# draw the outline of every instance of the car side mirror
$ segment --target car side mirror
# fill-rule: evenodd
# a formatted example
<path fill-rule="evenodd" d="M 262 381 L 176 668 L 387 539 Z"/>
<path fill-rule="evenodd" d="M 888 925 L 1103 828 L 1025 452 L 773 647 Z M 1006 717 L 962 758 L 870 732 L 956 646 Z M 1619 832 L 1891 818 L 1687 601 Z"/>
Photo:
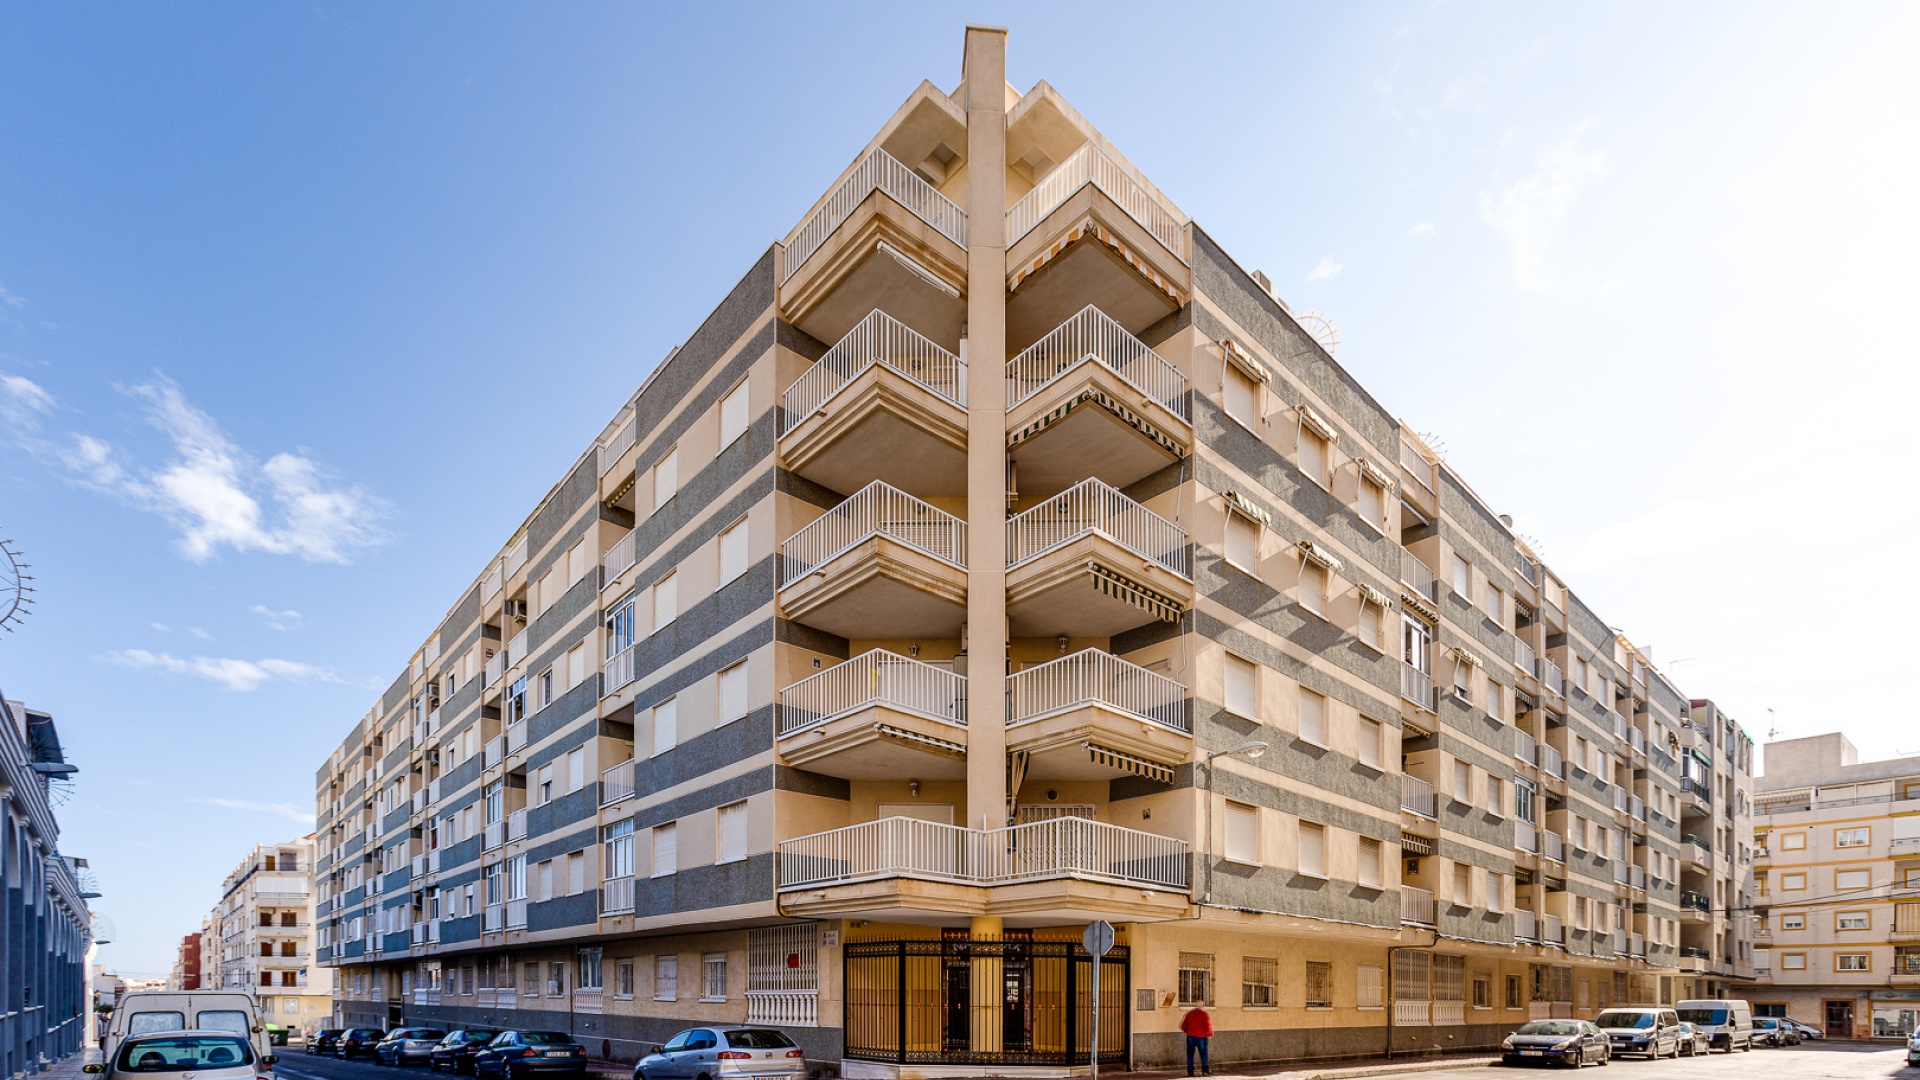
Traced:
<path fill-rule="evenodd" d="M 277 1055 L 270 1054 L 263 1056 L 262 1061 L 265 1065 L 272 1066 L 279 1060 Z"/>
<path fill-rule="evenodd" d="M 105 1065 L 98 1063 L 91 1063 L 83 1066 L 82 1072 L 92 1074 L 100 1074 L 105 1072 Z"/>
<path fill-rule="evenodd" d="M 650 1053 L 656 1055 L 664 1053 L 664 1046 L 660 1045 L 655 1045 L 651 1048 Z"/>

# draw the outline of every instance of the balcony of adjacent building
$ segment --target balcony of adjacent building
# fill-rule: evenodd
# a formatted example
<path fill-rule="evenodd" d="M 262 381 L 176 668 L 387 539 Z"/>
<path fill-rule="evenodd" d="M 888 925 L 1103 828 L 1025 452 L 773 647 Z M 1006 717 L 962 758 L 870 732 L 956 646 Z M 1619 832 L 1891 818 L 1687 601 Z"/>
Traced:
<path fill-rule="evenodd" d="M 1680 783 L 1680 805 L 1683 818 L 1690 816 L 1701 817 L 1711 819 L 1713 813 L 1711 787 L 1705 782 L 1690 776 L 1683 776 Z"/>
<path fill-rule="evenodd" d="M 1047 125 L 1041 115 L 1048 104 L 1042 101 L 1033 111 L 1017 112 L 1009 118 L 1009 155 L 1024 146 L 1027 159 L 1019 162 L 1035 181 L 1006 211 L 1008 347 L 1019 350 L 1084 304 L 1092 300 L 1136 334 L 1180 308 L 1192 292 L 1187 220 L 1167 199 L 1114 154 L 1059 124 Z"/>
<path fill-rule="evenodd" d="M 967 680 L 949 669 L 877 648 L 796 682 L 781 691 L 776 748 L 787 763 L 817 773 L 853 780 L 885 780 L 909 776 L 932 781 L 966 778 L 967 719 Z"/>
<path fill-rule="evenodd" d="M 1017 756 L 1025 778 L 1072 781 L 1106 781 L 1132 774 L 1170 783 L 1176 768 L 1190 760 L 1193 744 L 1185 687 L 1177 681 L 1094 647 L 1027 667 L 1008 678 L 1007 751 Z"/>
<path fill-rule="evenodd" d="M 1017 513 L 1007 521 L 1007 613 L 1014 637 L 1109 637 L 1157 620 L 1174 621 L 1193 601 L 1189 540 L 1185 530 L 1098 479 L 1086 479 Z"/>
<path fill-rule="evenodd" d="M 1189 853 L 1185 840 L 1081 817 L 1062 816 L 993 829 L 975 829 L 906 817 L 887 817 L 780 842 L 777 869 L 782 911 L 790 916 L 823 918 L 857 914 L 862 918 L 913 923 L 942 923 L 958 916 L 1000 916 L 1011 926 L 1068 925 L 1094 920 L 1156 921 L 1184 917 L 1188 912 Z"/>
<path fill-rule="evenodd" d="M 1894 904 L 1893 918 L 1889 940 L 1896 942 L 1920 942 L 1920 901 L 1899 901 Z"/>
<path fill-rule="evenodd" d="M 1006 366 L 1007 433 L 1011 488 L 1024 498 L 1051 496 L 1092 477 L 1122 489 L 1184 458 L 1193 442 L 1187 379 L 1183 373 L 1100 308 L 1088 304 L 1021 351 Z"/>
<path fill-rule="evenodd" d="M 956 354 L 876 308 L 784 390 L 778 447 L 785 467 L 835 492 L 851 492 L 878 481 L 925 496 L 958 496 L 966 493 L 967 367 Z"/>
<path fill-rule="evenodd" d="M 958 638 L 966 603 L 966 521 L 877 480 L 796 531 L 782 545 L 782 581 L 778 596 L 786 617 L 842 637 L 858 639 L 895 639 Z"/>

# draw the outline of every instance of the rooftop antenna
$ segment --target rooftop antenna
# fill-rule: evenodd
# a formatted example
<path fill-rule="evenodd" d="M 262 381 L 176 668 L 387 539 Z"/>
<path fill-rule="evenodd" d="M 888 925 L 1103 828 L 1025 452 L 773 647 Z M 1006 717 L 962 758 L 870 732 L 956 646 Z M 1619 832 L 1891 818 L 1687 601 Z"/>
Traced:
<path fill-rule="evenodd" d="M 1775 710 L 1768 706 L 1767 711 L 1769 719 L 1768 739 L 1771 740 L 1777 737 L 1779 733 L 1775 719 Z"/>
<path fill-rule="evenodd" d="M 22 560 L 22 554 L 11 539 L 0 539 L 0 628 L 10 633 L 31 613 L 35 589 L 29 583 L 35 579 L 24 572 L 31 566 Z"/>
<path fill-rule="evenodd" d="M 1337 324 L 1328 316 L 1317 310 L 1311 310 L 1298 317 L 1298 323 L 1330 357 L 1337 356 L 1339 341 L 1339 332 Z"/>

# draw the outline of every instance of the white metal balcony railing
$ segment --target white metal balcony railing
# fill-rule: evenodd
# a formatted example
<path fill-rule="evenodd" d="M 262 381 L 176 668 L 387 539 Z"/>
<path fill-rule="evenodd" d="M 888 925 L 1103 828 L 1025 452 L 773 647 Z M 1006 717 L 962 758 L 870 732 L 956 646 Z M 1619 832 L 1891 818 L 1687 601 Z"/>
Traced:
<path fill-rule="evenodd" d="M 1542 772 L 1554 777 L 1565 778 L 1565 763 L 1559 750 L 1550 745 L 1541 744 L 1537 746 L 1538 752 L 1537 766 Z"/>
<path fill-rule="evenodd" d="M 964 408 L 966 401 L 966 365 L 960 358 L 876 308 L 785 390 L 781 434 L 786 434 L 824 406 L 843 387 L 874 365 L 886 366 L 952 404 Z"/>
<path fill-rule="evenodd" d="M 1627 885 L 1630 881 L 1630 872 L 1628 864 L 1618 859 L 1612 859 L 1611 864 L 1613 880 L 1616 884 Z"/>
<path fill-rule="evenodd" d="M 1409 664 L 1403 663 L 1400 665 L 1402 697 L 1413 702 L 1422 709 L 1430 712 L 1435 711 L 1436 704 L 1433 681 L 1430 674 L 1423 672 Z"/>
<path fill-rule="evenodd" d="M 1012 247 L 1057 208 L 1069 200 L 1080 188 L 1090 184 L 1105 194 L 1184 264 L 1188 262 L 1182 240 L 1185 221 L 1155 198 L 1149 188 L 1090 141 L 1071 154 L 1007 211 L 1006 246 Z"/>
<path fill-rule="evenodd" d="M 441 923 L 437 920 L 431 920 L 426 924 L 428 929 L 427 934 L 427 940 L 429 944 L 438 943 L 441 939 Z"/>
<path fill-rule="evenodd" d="M 598 459 L 598 473 L 603 476 L 615 465 L 621 456 L 637 443 L 637 415 L 630 413 L 626 420 L 600 449 Z"/>
<path fill-rule="evenodd" d="M 611 582 L 633 566 L 637 560 L 637 539 L 635 530 L 629 530 L 617 539 L 613 545 L 604 553 L 602 561 L 603 571 L 602 582 Z"/>
<path fill-rule="evenodd" d="M 967 246 L 967 221 L 965 212 L 926 181 L 883 150 L 876 148 L 865 157 L 794 235 L 787 247 L 785 275 L 790 278 L 874 190 L 882 191 L 915 216 L 963 248 Z"/>
<path fill-rule="evenodd" d="M 614 914 L 634 911 L 635 905 L 635 878 L 631 876 L 606 879 L 603 883 L 601 914 Z"/>
<path fill-rule="evenodd" d="M 505 669 L 505 653 L 496 653 L 485 661 L 483 673 L 483 687 L 491 687 L 498 683 Z"/>
<path fill-rule="evenodd" d="M 509 843 L 525 839 L 527 835 L 527 810 L 523 808 L 509 813 L 505 819 L 505 840 Z"/>
<path fill-rule="evenodd" d="M 603 662 L 602 697 L 610 696 L 637 679 L 637 646 L 630 646 L 609 657 Z"/>
<path fill-rule="evenodd" d="M 961 727 L 966 726 L 966 679 L 949 670 L 877 648 L 794 683 L 781 692 L 779 736 L 784 737 L 855 710 L 879 705 Z"/>
<path fill-rule="evenodd" d="M 1544 688 L 1556 694 L 1564 694 L 1564 679 L 1560 668 L 1555 662 L 1543 657 L 1538 659 L 1539 669 L 1538 678 Z"/>
<path fill-rule="evenodd" d="M 427 941 L 428 924 L 423 922 L 414 924 L 410 930 L 410 943 L 417 946 L 424 945 Z"/>
<path fill-rule="evenodd" d="M 441 868 L 441 850 L 437 848 L 427 852 L 427 868 L 429 873 L 437 873 Z"/>
<path fill-rule="evenodd" d="M 511 668 L 524 662 L 527 658 L 529 637 L 528 628 L 524 627 L 510 639 L 505 650 L 505 668 Z"/>
<path fill-rule="evenodd" d="M 1141 393 L 1182 419 L 1190 422 L 1186 376 L 1094 305 L 1087 306 L 1007 362 L 1007 409 L 1014 408 L 1090 356 Z"/>
<path fill-rule="evenodd" d="M 1617 929 L 1611 932 L 1612 946 L 1616 955 L 1624 956 L 1628 954 L 1628 947 L 1629 943 L 1628 934 L 1624 929 Z"/>
<path fill-rule="evenodd" d="M 1561 833 L 1550 830 L 1543 830 L 1540 837 L 1544 842 L 1541 849 L 1541 854 L 1548 860 L 1565 863 L 1565 838 Z"/>
<path fill-rule="evenodd" d="M 484 753 L 483 768 L 491 768 L 504 762 L 506 754 L 506 738 L 504 733 L 489 740 L 484 747 Z"/>
<path fill-rule="evenodd" d="M 1540 939 L 1542 943 L 1564 944 L 1565 938 L 1563 923 L 1561 917 L 1549 914 L 1543 917 Z"/>
<path fill-rule="evenodd" d="M 1400 889 L 1401 903 L 1401 923 L 1424 926 L 1436 926 L 1436 901 L 1432 891 L 1410 886 L 1402 885 Z"/>
<path fill-rule="evenodd" d="M 1099 533 L 1131 552 L 1161 566 L 1183 578 L 1190 579 L 1186 531 L 1096 478 L 1089 478 L 1007 520 L 1006 529 L 1008 568 L 1013 568 L 1084 536 Z"/>
<path fill-rule="evenodd" d="M 504 910 L 503 905 L 486 905 L 483 912 L 483 931 L 491 933 L 503 931 L 505 927 Z"/>
<path fill-rule="evenodd" d="M 635 771 L 637 762 L 632 759 L 619 763 L 603 771 L 601 784 L 602 804 L 607 805 L 631 797 L 635 794 Z"/>
<path fill-rule="evenodd" d="M 1436 489 L 1437 477 L 1435 466 L 1429 462 L 1409 444 L 1402 440 L 1400 447 L 1400 463 L 1421 485 L 1431 492 Z"/>
<path fill-rule="evenodd" d="M 502 846 L 505 841 L 505 823 L 503 819 L 486 824 L 484 829 L 483 850 L 491 850 Z"/>
<path fill-rule="evenodd" d="M 1513 912 L 1514 928 L 1514 937 L 1516 941 L 1531 942 L 1538 942 L 1538 921 L 1534 912 L 1522 909 Z"/>
<path fill-rule="evenodd" d="M 1628 952 L 1630 956 L 1643 958 L 1646 954 L 1646 940 L 1643 934 L 1635 933 L 1629 935 L 1628 944 Z"/>
<path fill-rule="evenodd" d="M 1410 551 L 1402 548 L 1400 578 L 1402 583 L 1429 602 L 1436 602 L 1437 594 L 1436 580 L 1430 567 Z"/>
<path fill-rule="evenodd" d="M 1625 789 L 1616 785 L 1611 788 L 1613 809 L 1617 812 L 1626 812 L 1629 807 L 1628 797 Z"/>
<path fill-rule="evenodd" d="M 990 830 L 977 830 L 915 819 L 891 817 L 780 842 L 778 867 L 779 888 L 783 891 L 887 878 L 909 878 L 987 886 L 1067 877 L 1179 890 L 1187 885 L 1187 844 L 1182 840 L 1082 818 L 1058 818 Z"/>
<path fill-rule="evenodd" d="M 1537 853 L 1539 848 L 1539 832 L 1533 824 L 1517 820 L 1514 825 L 1515 835 L 1514 847 L 1517 852 Z"/>
<path fill-rule="evenodd" d="M 1015 726 L 1096 702 L 1133 717 L 1183 732 L 1191 731 L 1184 706 L 1185 687 L 1178 682 L 1094 647 L 1020 671 L 1008 678 L 1008 727 Z"/>
<path fill-rule="evenodd" d="M 1429 782 L 1409 774 L 1402 774 L 1402 809 L 1430 819 L 1437 818 L 1437 800 L 1434 788 Z"/>
<path fill-rule="evenodd" d="M 876 480 L 794 533 L 781 545 L 785 570 L 783 586 L 793 584 L 844 551 L 873 536 L 883 535 L 963 570 L 966 566 L 966 522 L 880 481 Z"/>
<path fill-rule="evenodd" d="M 524 749 L 527 741 L 528 728 L 527 722 L 523 719 L 509 725 L 503 734 L 505 742 L 505 753 L 509 755 L 516 753 Z"/>
<path fill-rule="evenodd" d="M 1628 739 L 1629 726 L 1625 717 L 1618 713 L 1609 710 L 1610 718 L 1616 738 L 1624 741 Z"/>
<path fill-rule="evenodd" d="M 1514 640 L 1513 661 L 1515 666 L 1530 675 L 1536 673 L 1536 658 L 1534 650 L 1530 643 L 1516 636 Z"/>
<path fill-rule="evenodd" d="M 1516 728 L 1514 732 L 1514 740 L 1513 757 L 1529 764 L 1536 763 L 1536 743 L 1534 737 L 1528 732 L 1522 729 Z"/>
<path fill-rule="evenodd" d="M 505 576 L 510 578 L 527 563 L 529 552 L 529 537 L 523 534 L 509 550 L 505 556 L 504 569 Z"/>
<path fill-rule="evenodd" d="M 1631 728 L 1628 735 L 1630 747 L 1635 753 L 1644 753 L 1646 749 L 1646 735 L 1637 728 Z"/>
<path fill-rule="evenodd" d="M 482 580 L 481 598 L 484 603 L 500 592 L 503 587 L 505 578 L 501 565 L 496 562 Z"/>
<path fill-rule="evenodd" d="M 527 899 L 521 899 L 509 899 L 505 905 L 505 926 L 509 929 L 524 928 L 527 923 Z"/>
<path fill-rule="evenodd" d="M 427 866 L 427 860 L 425 854 L 413 856 L 411 860 L 410 872 L 412 877 L 420 877 L 425 874 Z"/>
<path fill-rule="evenodd" d="M 1645 868 L 1638 865 L 1629 866 L 1629 885 L 1631 889 L 1645 890 L 1647 877 Z"/>

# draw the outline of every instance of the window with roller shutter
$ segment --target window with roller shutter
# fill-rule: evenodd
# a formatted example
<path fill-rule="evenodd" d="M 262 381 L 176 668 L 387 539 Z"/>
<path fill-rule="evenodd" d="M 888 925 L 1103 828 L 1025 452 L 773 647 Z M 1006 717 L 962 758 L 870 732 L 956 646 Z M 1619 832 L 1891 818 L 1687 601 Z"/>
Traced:
<path fill-rule="evenodd" d="M 749 553 L 747 520 L 743 519 L 726 530 L 719 536 L 720 575 L 719 579 L 722 584 L 729 582 L 744 574 L 748 567 Z"/>
<path fill-rule="evenodd" d="M 1229 711 L 1245 718 L 1257 720 L 1257 667 L 1252 662 L 1228 653 L 1225 658 L 1224 705 Z"/>
<path fill-rule="evenodd" d="M 1299 823 L 1299 864 L 1298 869 L 1301 874 L 1318 878 L 1328 877 L 1327 856 L 1327 829 L 1322 825 L 1303 821 Z"/>
<path fill-rule="evenodd" d="M 1328 746 L 1327 727 L 1327 700 L 1323 695 L 1301 687 L 1299 694 L 1299 735 L 1305 741 L 1321 748 Z"/>
<path fill-rule="evenodd" d="M 677 871 L 677 828 L 675 824 L 663 824 L 652 829 L 652 876 L 657 877 L 673 874 Z"/>
<path fill-rule="evenodd" d="M 720 404 L 720 446 L 724 449 L 746 432 L 750 417 L 750 383 L 743 382 L 727 394 Z"/>
<path fill-rule="evenodd" d="M 749 699 L 748 662 L 742 661 L 720 672 L 718 676 L 719 724 L 723 725 L 745 717 L 749 709 Z"/>
<path fill-rule="evenodd" d="M 1224 855 L 1227 860 L 1241 863 L 1254 864 L 1258 862 L 1258 810 L 1249 805 L 1228 801 L 1225 807 L 1225 836 Z"/>
<path fill-rule="evenodd" d="M 747 858 L 749 816 L 747 804 L 745 800 L 717 808 L 718 862 L 730 862 Z"/>

